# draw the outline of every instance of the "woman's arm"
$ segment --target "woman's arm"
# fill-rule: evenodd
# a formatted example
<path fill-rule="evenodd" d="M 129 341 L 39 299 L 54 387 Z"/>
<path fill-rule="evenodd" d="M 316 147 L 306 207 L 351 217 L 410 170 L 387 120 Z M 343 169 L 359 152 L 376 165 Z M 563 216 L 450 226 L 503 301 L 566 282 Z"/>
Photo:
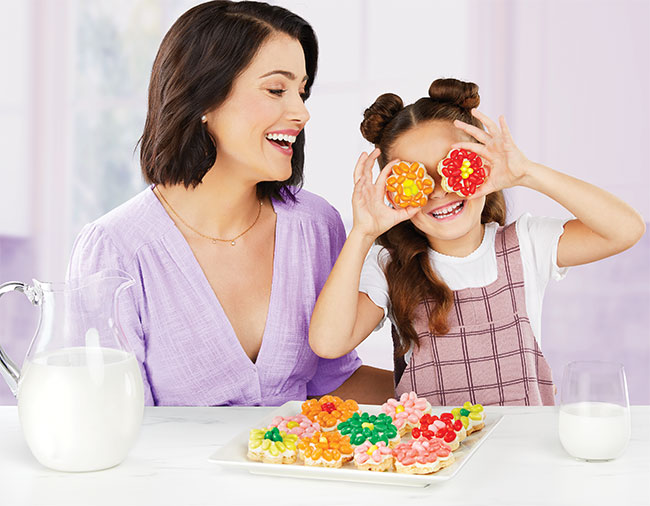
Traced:
<path fill-rule="evenodd" d="M 566 223 L 558 243 L 557 262 L 559 267 L 575 266 L 595 261 L 621 252 L 635 244 L 645 234 L 645 224 L 641 216 L 629 205 L 605 190 L 583 181 L 528 160 L 515 144 L 504 118 L 500 117 L 500 127 L 489 118 L 478 111 L 473 109 L 473 113 L 487 128 L 487 132 L 457 120 L 456 126 L 475 138 L 481 143 L 458 143 L 453 146 L 469 149 L 481 155 L 490 165 L 490 175 L 485 185 L 475 194 L 474 198 L 501 189 L 519 185 L 533 189 L 550 197 L 571 212 L 577 218 Z"/>
<path fill-rule="evenodd" d="M 317 300 L 311 319 L 309 334 L 309 342 L 312 349 L 316 354 L 324 358 L 337 358 L 352 350 L 371 333 L 384 316 L 383 310 L 374 304 L 366 294 L 359 292 L 360 275 L 364 260 L 375 239 L 381 234 L 396 224 L 411 217 L 419 209 L 415 208 L 394 210 L 384 204 L 385 182 L 390 172 L 391 162 L 384 168 L 373 185 L 372 178 L 372 167 L 380 152 L 377 148 L 370 156 L 363 152 L 354 170 L 355 188 L 352 199 L 354 220 L 352 229 L 330 274 Z"/>

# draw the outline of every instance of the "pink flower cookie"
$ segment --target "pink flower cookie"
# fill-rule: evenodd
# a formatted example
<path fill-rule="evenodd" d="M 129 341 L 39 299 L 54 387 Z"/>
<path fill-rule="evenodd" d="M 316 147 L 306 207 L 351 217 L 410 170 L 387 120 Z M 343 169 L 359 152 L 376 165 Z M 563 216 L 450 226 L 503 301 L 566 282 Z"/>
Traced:
<path fill-rule="evenodd" d="M 286 417 L 276 416 L 268 427 L 278 427 L 279 430 L 289 434 L 297 435 L 299 439 L 312 436 L 317 432 L 322 430 L 318 422 L 313 422 L 306 416 L 302 414 L 297 414 L 299 415 Z"/>
<path fill-rule="evenodd" d="M 402 394 L 399 400 L 395 399 L 390 399 L 381 406 L 382 411 L 391 417 L 401 436 L 411 431 L 412 428 L 418 425 L 420 419 L 424 414 L 431 413 L 431 404 L 424 398 L 418 398 L 414 391 Z"/>
<path fill-rule="evenodd" d="M 450 448 L 443 442 L 437 439 L 428 440 L 414 439 L 400 444 L 393 450 L 396 472 L 410 474 L 430 474 L 450 465 L 454 462 L 454 457 Z"/>
<path fill-rule="evenodd" d="M 392 469 L 394 460 L 392 450 L 384 441 L 380 441 L 373 445 L 369 440 L 356 447 L 354 453 L 354 463 L 358 469 L 382 472 Z"/>

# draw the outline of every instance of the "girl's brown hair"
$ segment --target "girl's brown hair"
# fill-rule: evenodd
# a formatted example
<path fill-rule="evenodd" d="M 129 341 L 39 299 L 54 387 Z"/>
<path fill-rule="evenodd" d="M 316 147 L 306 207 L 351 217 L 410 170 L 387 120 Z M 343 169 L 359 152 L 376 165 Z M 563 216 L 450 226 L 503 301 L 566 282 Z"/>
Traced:
<path fill-rule="evenodd" d="M 425 299 L 433 302 L 429 320 L 429 328 L 432 333 L 443 335 L 449 331 L 448 315 L 453 303 L 453 292 L 436 274 L 430 263 L 429 246 L 426 236 L 408 220 L 393 227 L 378 238 L 377 243 L 388 250 L 390 257 L 384 266 L 392 309 L 400 337 L 395 350 L 396 357 L 403 356 L 413 344 L 419 344 L 417 335 L 412 324 L 415 310 L 419 303 Z M 382 167 L 391 159 L 390 152 L 398 137 L 422 123 L 436 120 L 450 122 L 457 119 L 483 129 L 482 123 L 470 113 L 480 102 L 477 84 L 452 79 L 438 79 L 431 84 L 428 95 L 405 107 L 399 96 L 389 93 L 381 95 L 364 113 L 361 130 L 364 137 L 382 150 L 378 161 Z M 504 225 L 506 213 L 504 194 L 500 191 L 487 195 L 481 218 L 481 223 L 495 222 Z"/>
<path fill-rule="evenodd" d="M 210 1 L 196 6 L 186 12 L 177 20 L 164 37 L 154 62 L 150 81 L 148 110 L 143 134 L 140 140 L 141 148 L 140 158 L 143 175 L 147 182 L 158 184 L 182 184 L 186 187 L 196 187 L 215 162 L 218 147 L 200 118 L 203 114 L 218 107 L 226 101 L 235 80 L 248 66 L 263 43 L 275 33 L 284 33 L 297 40 L 303 48 L 308 79 L 304 96 L 308 97 L 317 72 L 318 43 L 312 28 L 304 19 L 281 7 L 259 2 Z M 292 176 L 286 181 L 259 182 L 257 186 L 258 198 L 295 199 L 292 188 L 302 186 L 305 136 L 303 129 L 293 145 Z"/>

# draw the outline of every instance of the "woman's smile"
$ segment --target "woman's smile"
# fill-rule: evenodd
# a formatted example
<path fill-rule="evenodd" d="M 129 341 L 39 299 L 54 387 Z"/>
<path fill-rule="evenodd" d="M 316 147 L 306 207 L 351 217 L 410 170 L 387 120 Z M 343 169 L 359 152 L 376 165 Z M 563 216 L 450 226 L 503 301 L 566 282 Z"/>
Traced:
<path fill-rule="evenodd" d="M 287 129 L 283 130 L 279 130 L 270 132 L 265 135 L 265 137 L 270 144 L 276 149 L 288 156 L 292 156 L 293 152 L 292 146 L 300 132 L 299 130 L 291 129 Z"/>

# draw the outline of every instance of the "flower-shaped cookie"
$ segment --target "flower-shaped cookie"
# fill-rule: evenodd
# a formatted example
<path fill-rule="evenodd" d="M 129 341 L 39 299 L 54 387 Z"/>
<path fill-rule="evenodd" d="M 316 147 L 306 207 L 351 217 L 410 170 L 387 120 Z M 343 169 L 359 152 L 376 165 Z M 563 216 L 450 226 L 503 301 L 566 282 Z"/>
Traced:
<path fill-rule="evenodd" d="M 428 174 L 424 165 L 417 162 L 411 163 L 402 161 L 392 166 L 391 173 L 386 182 L 386 189 L 388 198 L 395 207 L 405 208 L 410 207 L 422 207 L 427 203 L 428 195 L 433 192 L 434 184 L 434 180 Z"/>
<path fill-rule="evenodd" d="M 401 394 L 400 399 L 390 399 L 380 407 L 385 414 L 390 416 L 398 430 L 400 435 L 404 435 L 419 423 L 420 418 L 425 414 L 431 412 L 431 405 L 426 399 L 417 397 L 416 392 L 410 392 Z"/>
<path fill-rule="evenodd" d="M 316 432 L 321 430 L 320 425 L 316 422 L 312 422 L 309 418 L 302 414 L 297 414 L 299 415 L 289 417 L 277 416 L 273 419 L 269 427 L 278 427 L 279 430 L 287 433 L 296 435 L 299 439 L 306 436 L 311 436 Z"/>
<path fill-rule="evenodd" d="M 446 192 L 454 192 L 461 197 L 468 197 L 474 194 L 479 187 L 484 183 L 487 177 L 482 158 L 474 152 L 463 149 L 452 149 L 444 159 L 439 162 L 437 169 L 442 178 L 441 185 Z"/>
<path fill-rule="evenodd" d="M 485 427 L 484 419 L 485 421 L 485 414 L 483 406 L 480 404 L 476 404 L 472 405 L 468 400 L 462 407 L 452 409 L 451 412 L 456 420 L 461 420 L 467 432 L 468 435 Z"/>
<path fill-rule="evenodd" d="M 459 432 L 463 427 L 461 420 L 444 420 L 435 415 L 425 414 L 420 420 L 419 426 L 413 428 L 411 433 L 412 437 L 416 439 L 420 438 L 429 440 L 438 439 L 449 445 L 452 452 L 459 448 L 460 441 L 456 428 L 457 425 Z"/>
<path fill-rule="evenodd" d="M 284 432 L 279 431 L 277 427 L 265 429 L 252 429 L 249 434 L 248 449 L 247 455 L 249 459 L 266 463 L 287 464 L 295 463 L 297 451 L 296 443 L 299 438 L 295 435 L 289 435 Z"/>
<path fill-rule="evenodd" d="M 431 474 L 453 463 L 454 457 L 448 445 L 437 439 L 429 440 L 415 439 L 401 443 L 393 449 L 393 453 L 395 460 L 395 468 L 398 473 L 419 474 Z"/>
<path fill-rule="evenodd" d="M 391 448 L 383 441 L 374 444 L 369 441 L 367 441 L 354 449 L 354 463 L 358 469 L 383 472 L 392 468 L 394 459 Z"/>
<path fill-rule="evenodd" d="M 375 416 L 365 412 L 361 414 L 355 413 L 345 421 L 338 424 L 337 429 L 343 435 L 349 436 L 351 444 L 357 446 L 362 444 L 368 441 L 373 444 L 383 441 L 386 445 L 393 446 L 400 442 L 400 437 L 396 427 L 389 416 L 383 413 Z"/>
<path fill-rule="evenodd" d="M 352 400 L 343 401 L 337 396 L 326 395 L 317 400 L 313 399 L 308 400 L 302 404 L 302 413 L 306 416 L 313 422 L 317 422 L 320 426 L 322 431 L 331 431 L 336 429 L 337 424 L 348 419 L 353 413 L 358 412 L 359 407 L 356 401 Z"/>
<path fill-rule="evenodd" d="M 349 441 L 349 437 L 340 435 L 337 431 L 330 432 L 316 432 L 313 436 L 304 438 L 299 441 L 297 446 L 300 458 L 304 461 L 305 465 L 311 466 L 332 467 L 336 468 L 341 467 L 343 463 L 352 460 L 353 456 L 353 450 Z"/>

